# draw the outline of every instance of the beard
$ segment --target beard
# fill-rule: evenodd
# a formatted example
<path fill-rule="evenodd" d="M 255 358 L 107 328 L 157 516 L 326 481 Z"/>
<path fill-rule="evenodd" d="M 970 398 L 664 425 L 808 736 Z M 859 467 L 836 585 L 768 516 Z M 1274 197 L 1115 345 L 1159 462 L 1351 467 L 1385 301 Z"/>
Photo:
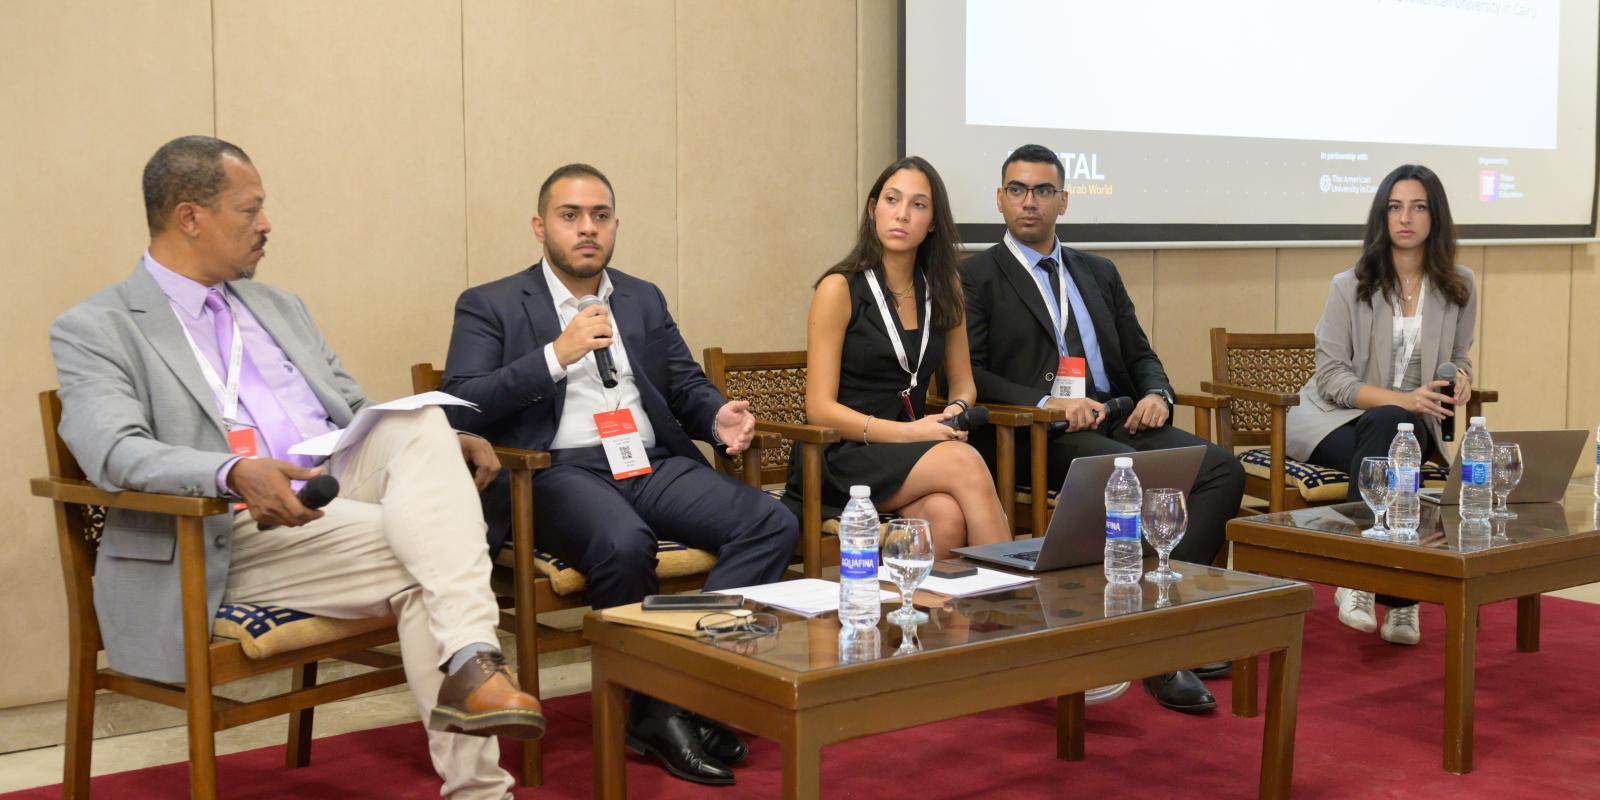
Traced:
<path fill-rule="evenodd" d="M 259 260 L 251 260 L 250 262 L 242 265 L 236 270 L 236 280 L 248 280 L 253 279 L 256 273 Z M 262 235 L 256 246 L 252 248 L 252 253 L 264 249 L 269 237 Z"/>
<path fill-rule="evenodd" d="M 579 266 L 575 265 L 567 258 L 566 253 L 552 248 L 547 252 L 547 256 L 553 267 L 565 274 L 576 278 L 587 279 L 599 274 L 611 261 L 613 251 L 609 250 L 605 251 L 603 260 L 599 264 Z"/>

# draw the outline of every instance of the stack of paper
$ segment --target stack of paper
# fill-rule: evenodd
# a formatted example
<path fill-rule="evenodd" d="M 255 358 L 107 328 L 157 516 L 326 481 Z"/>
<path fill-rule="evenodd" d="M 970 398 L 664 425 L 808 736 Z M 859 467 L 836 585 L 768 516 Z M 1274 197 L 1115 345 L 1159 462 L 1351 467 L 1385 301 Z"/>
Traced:
<path fill-rule="evenodd" d="M 377 422 L 379 414 L 390 411 L 410 411 L 433 405 L 444 406 L 464 406 L 477 409 L 475 404 L 441 391 L 431 391 L 374 405 L 367 405 L 357 412 L 348 427 L 305 440 L 291 447 L 290 454 L 317 457 L 325 457 L 359 443 Z"/>
<path fill-rule="evenodd" d="M 769 606 L 807 617 L 838 610 L 840 588 L 838 582 L 809 578 L 762 585 L 720 590 L 712 593 L 741 595 L 748 601 Z M 898 599 L 897 593 L 880 590 L 880 602 L 888 602 Z"/>
<path fill-rule="evenodd" d="M 1035 577 L 978 568 L 975 575 L 959 578 L 943 578 L 930 575 L 918 586 L 918 591 L 925 591 L 950 597 L 967 597 L 1010 588 L 1036 581 Z M 892 576 L 887 566 L 880 566 L 879 575 L 880 580 L 893 583 Z"/>

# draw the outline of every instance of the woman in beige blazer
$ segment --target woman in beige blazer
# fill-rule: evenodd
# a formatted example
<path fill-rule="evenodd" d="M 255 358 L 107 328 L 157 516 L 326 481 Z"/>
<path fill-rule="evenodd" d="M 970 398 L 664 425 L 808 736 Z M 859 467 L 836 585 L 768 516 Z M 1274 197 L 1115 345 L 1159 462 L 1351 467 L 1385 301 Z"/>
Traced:
<path fill-rule="evenodd" d="M 1456 237 L 1445 191 L 1435 172 L 1419 165 L 1404 165 L 1391 172 L 1378 187 L 1367 221 L 1363 249 L 1356 266 L 1333 277 L 1327 304 L 1316 329 L 1316 370 L 1287 416 L 1287 452 L 1290 457 L 1350 474 L 1349 499 L 1359 499 L 1357 476 L 1362 458 L 1386 455 L 1399 423 L 1413 423 L 1425 458 L 1437 452 L 1442 420 L 1453 414 L 1443 404 L 1464 405 L 1470 395 L 1471 365 L 1468 352 L 1474 337 L 1476 301 L 1473 272 L 1455 263 Z M 1380 596 L 1375 599 L 1390 607 L 1381 633 L 1385 640 L 1402 645 L 1419 642 L 1415 601 Z M 1372 593 L 1340 589 L 1336 593 L 1342 623 L 1366 632 L 1377 629 Z M 1433 379 L 1440 364 L 1455 364 L 1456 381 Z"/>

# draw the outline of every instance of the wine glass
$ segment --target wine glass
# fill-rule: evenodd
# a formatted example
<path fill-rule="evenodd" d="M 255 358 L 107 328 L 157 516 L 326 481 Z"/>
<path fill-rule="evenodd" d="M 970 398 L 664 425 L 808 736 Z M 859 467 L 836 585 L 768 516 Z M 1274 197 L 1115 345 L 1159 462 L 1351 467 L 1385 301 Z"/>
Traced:
<path fill-rule="evenodd" d="M 1374 538 L 1388 538 L 1390 531 L 1383 525 L 1391 495 L 1391 461 L 1385 457 L 1367 457 L 1362 460 L 1357 478 L 1359 491 L 1366 504 L 1371 508 L 1374 518 L 1374 526 L 1362 532 L 1363 536 Z"/>
<path fill-rule="evenodd" d="M 1495 507 L 1492 513 L 1492 518 L 1508 520 L 1517 518 L 1517 514 L 1507 509 L 1507 501 L 1510 494 L 1520 482 L 1523 472 L 1523 462 L 1519 444 L 1514 443 L 1496 444 L 1494 448 L 1492 481 L 1495 501 Z"/>
<path fill-rule="evenodd" d="M 1145 580 L 1154 583 L 1171 583 L 1181 581 L 1183 576 L 1170 568 L 1169 560 L 1171 552 L 1185 534 L 1187 520 L 1187 511 L 1184 495 L 1179 489 L 1155 488 L 1144 491 L 1143 497 L 1142 519 L 1145 538 L 1158 554 L 1158 568 L 1144 575 Z"/>
<path fill-rule="evenodd" d="M 901 518 L 890 523 L 882 545 L 883 562 L 901 595 L 902 606 L 888 615 L 889 620 L 898 625 L 916 625 L 927 621 L 927 615 L 915 609 L 912 604 L 913 591 L 931 572 L 934 556 L 929 522 L 923 519 Z"/>

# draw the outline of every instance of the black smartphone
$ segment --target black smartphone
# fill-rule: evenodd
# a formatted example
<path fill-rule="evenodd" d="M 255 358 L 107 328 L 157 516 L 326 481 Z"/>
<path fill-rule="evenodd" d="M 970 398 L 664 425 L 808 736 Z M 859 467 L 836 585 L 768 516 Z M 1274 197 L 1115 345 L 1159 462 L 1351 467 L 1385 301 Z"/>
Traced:
<path fill-rule="evenodd" d="M 930 573 L 933 577 L 946 578 L 960 578 L 975 575 L 977 571 L 975 566 L 960 560 L 948 559 L 935 562 Z"/>
<path fill-rule="evenodd" d="M 645 596 L 641 605 L 643 611 L 669 611 L 692 610 L 725 611 L 742 607 L 744 598 L 740 595 L 734 595 L 703 593 L 691 593 L 687 594 L 659 594 Z"/>

